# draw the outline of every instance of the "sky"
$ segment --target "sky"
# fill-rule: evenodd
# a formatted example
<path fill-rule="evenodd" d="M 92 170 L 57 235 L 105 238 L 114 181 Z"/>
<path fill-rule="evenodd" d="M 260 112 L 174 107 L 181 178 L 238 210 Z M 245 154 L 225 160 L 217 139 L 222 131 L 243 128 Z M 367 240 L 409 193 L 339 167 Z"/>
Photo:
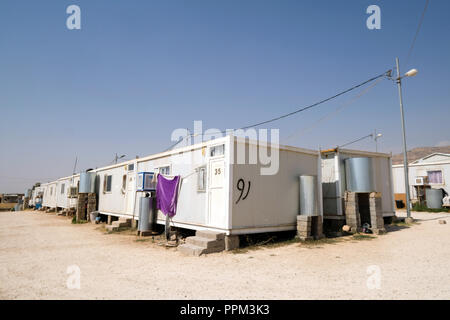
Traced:
<path fill-rule="evenodd" d="M 421 146 L 450 145 L 450 83 L 449 0 L 431 0 L 412 54 L 406 59 L 426 1 L 328 0 L 241 0 L 75 1 L 40 1 L 2 0 L 0 6 L 0 192 L 23 192 L 37 182 L 45 182 L 72 174 L 76 157 L 77 171 L 109 165 L 116 153 L 130 159 L 163 151 L 172 144 L 171 135 L 176 128 L 187 128 L 192 131 L 195 120 L 202 120 L 204 130 L 211 128 L 225 129 L 238 128 L 284 114 L 329 97 L 394 67 L 395 57 L 399 57 L 401 73 L 413 68 L 419 69 L 418 76 L 402 80 L 408 149 Z M 369 134 L 375 130 L 383 135 L 378 141 L 378 151 L 397 153 L 402 151 L 400 108 L 396 83 L 383 79 L 375 85 L 359 89 L 317 107 L 261 127 L 280 129 L 280 143 L 311 149 L 335 147 Z M 366 8 L 374 3 L 381 9 L 381 29 L 368 30 Z M 69 30 L 66 25 L 68 6 L 74 4 L 81 8 L 81 29 Z M 364 139 L 348 148 L 376 151 L 373 139 Z"/>

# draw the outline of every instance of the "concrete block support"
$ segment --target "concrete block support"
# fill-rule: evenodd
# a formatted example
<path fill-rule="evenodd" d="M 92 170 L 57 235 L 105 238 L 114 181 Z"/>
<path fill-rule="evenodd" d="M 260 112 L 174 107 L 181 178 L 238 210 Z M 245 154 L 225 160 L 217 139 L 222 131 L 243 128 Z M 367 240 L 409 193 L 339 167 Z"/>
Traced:
<path fill-rule="evenodd" d="M 87 200 L 87 209 L 86 207 L 87 213 L 87 220 L 91 219 L 90 218 L 90 213 L 96 211 L 97 204 L 96 195 L 95 193 L 88 193 Z"/>
<path fill-rule="evenodd" d="M 345 198 L 345 208 L 346 224 L 351 227 L 351 232 L 361 232 L 361 218 L 358 205 L 358 193 L 346 191 Z M 381 193 L 373 192 L 369 194 L 369 203 L 370 217 L 371 227 L 375 234 L 382 234 L 386 233 L 384 226 L 384 222 L 382 212 Z"/>
<path fill-rule="evenodd" d="M 88 200 L 88 194 L 86 193 L 79 193 L 78 196 L 77 206 L 76 215 L 76 219 L 77 221 L 86 220 L 86 212 Z"/>
<path fill-rule="evenodd" d="M 347 191 L 345 193 L 345 200 L 344 204 L 346 220 L 346 224 L 351 227 L 351 232 L 357 232 L 361 230 L 361 222 L 358 205 L 358 198 L 356 193 Z"/>
<path fill-rule="evenodd" d="M 370 215 L 371 221 L 371 226 L 373 230 L 376 234 L 382 234 L 386 233 L 386 231 L 384 227 L 384 221 L 383 217 L 382 212 L 381 193 L 380 193 L 373 192 L 369 194 Z"/>
<path fill-rule="evenodd" d="M 225 236 L 225 250 L 228 251 L 233 250 L 239 248 L 239 236 L 235 235 L 227 235 L 229 236 Z"/>
<path fill-rule="evenodd" d="M 316 239 L 320 239 L 324 237 L 323 232 L 323 220 L 321 216 L 315 216 L 297 215 L 297 234 L 299 238 L 303 241 Z"/>

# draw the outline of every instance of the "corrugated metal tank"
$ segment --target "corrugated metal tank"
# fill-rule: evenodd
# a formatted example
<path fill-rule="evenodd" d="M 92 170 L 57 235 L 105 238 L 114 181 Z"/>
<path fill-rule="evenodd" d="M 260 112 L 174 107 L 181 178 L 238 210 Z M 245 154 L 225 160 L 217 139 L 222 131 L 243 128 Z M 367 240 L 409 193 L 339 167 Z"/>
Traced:
<path fill-rule="evenodd" d="M 141 231 L 151 231 L 153 227 L 154 214 L 153 209 L 153 202 L 154 198 L 150 197 L 141 197 L 139 203 L 139 213 L 138 230 Z"/>
<path fill-rule="evenodd" d="M 353 192 L 364 192 L 364 193 L 376 191 L 375 182 L 373 171 L 373 163 L 372 158 L 364 157 L 358 157 L 356 158 L 351 158 L 345 159 L 345 163 L 346 181 L 347 190 Z"/>
<path fill-rule="evenodd" d="M 317 176 L 313 175 L 299 175 L 300 195 L 300 215 L 315 216 L 319 214 L 318 206 L 317 187 Z"/>
<path fill-rule="evenodd" d="M 435 189 L 427 188 L 426 191 L 426 199 L 427 207 L 433 209 L 438 209 L 442 208 L 442 205 L 443 193 L 441 189 Z"/>
<path fill-rule="evenodd" d="M 80 175 L 79 193 L 95 193 L 95 181 L 96 173 L 94 172 L 82 172 Z"/>

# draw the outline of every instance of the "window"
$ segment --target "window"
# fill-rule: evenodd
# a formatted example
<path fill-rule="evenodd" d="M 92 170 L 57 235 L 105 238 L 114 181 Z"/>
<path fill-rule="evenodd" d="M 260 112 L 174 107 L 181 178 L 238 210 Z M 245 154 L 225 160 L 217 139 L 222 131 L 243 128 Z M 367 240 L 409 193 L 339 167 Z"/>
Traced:
<path fill-rule="evenodd" d="M 104 178 L 104 182 L 103 191 L 104 193 L 109 192 L 111 192 L 112 186 L 112 175 L 105 175 Z"/>
<path fill-rule="evenodd" d="M 427 171 L 428 178 L 428 182 L 431 184 L 442 184 L 443 182 L 442 175 L 442 171 L 438 170 L 434 171 Z"/>
<path fill-rule="evenodd" d="M 206 166 L 202 166 L 197 169 L 197 191 L 200 192 L 206 192 L 206 185 L 207 171 Z"/>
<path fill-rule="evenodd" d="M 224 149 L 225 147 L 223 143 L 222 145 L 214 146 L 210 148 L 210 157 L 212 157 L 219 156 L 224 154 Z"/>
<path fill-rule="evenodd" d="M 134 171 L 134 164 L 129 164 L 128 167 L 128 171 Z"/>
<path fill-rule="evenodd" d="M 163 166 L 165 167 L 160 167 L 159 169 L 159 173 L 165 175 L 170 175 L 171 173 L 170 166 Z"/>
<path fill-rule="evenodd" d="M 51 187 L 50 190 L 50 195 L 54 194 L 53 193 L 53 187 Z"/>
<path fill-rule="evenodd" d="M 64 194 L 65 188 L 65 184 L 61 184 L 61 194 Z"/>
<path fill-rule="evenodd" d="M 70 186 L 68 189 L 68 197 L 71 198 L 76 198 L 78 194 L 78 188 L 75 186 Z"/>

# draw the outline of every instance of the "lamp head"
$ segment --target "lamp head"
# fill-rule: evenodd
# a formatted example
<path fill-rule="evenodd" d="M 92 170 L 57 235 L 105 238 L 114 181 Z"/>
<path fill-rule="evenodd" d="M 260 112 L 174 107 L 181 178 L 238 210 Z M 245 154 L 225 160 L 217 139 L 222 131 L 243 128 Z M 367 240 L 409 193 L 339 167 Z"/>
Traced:
<path fill-rule="evenodd" d="M 412 77 L 417 75 L 418 71 L 417 69 L 413 69 L 409 70 L 408 72 L 406 72 L 404 76 L 408 77 Z"/>

